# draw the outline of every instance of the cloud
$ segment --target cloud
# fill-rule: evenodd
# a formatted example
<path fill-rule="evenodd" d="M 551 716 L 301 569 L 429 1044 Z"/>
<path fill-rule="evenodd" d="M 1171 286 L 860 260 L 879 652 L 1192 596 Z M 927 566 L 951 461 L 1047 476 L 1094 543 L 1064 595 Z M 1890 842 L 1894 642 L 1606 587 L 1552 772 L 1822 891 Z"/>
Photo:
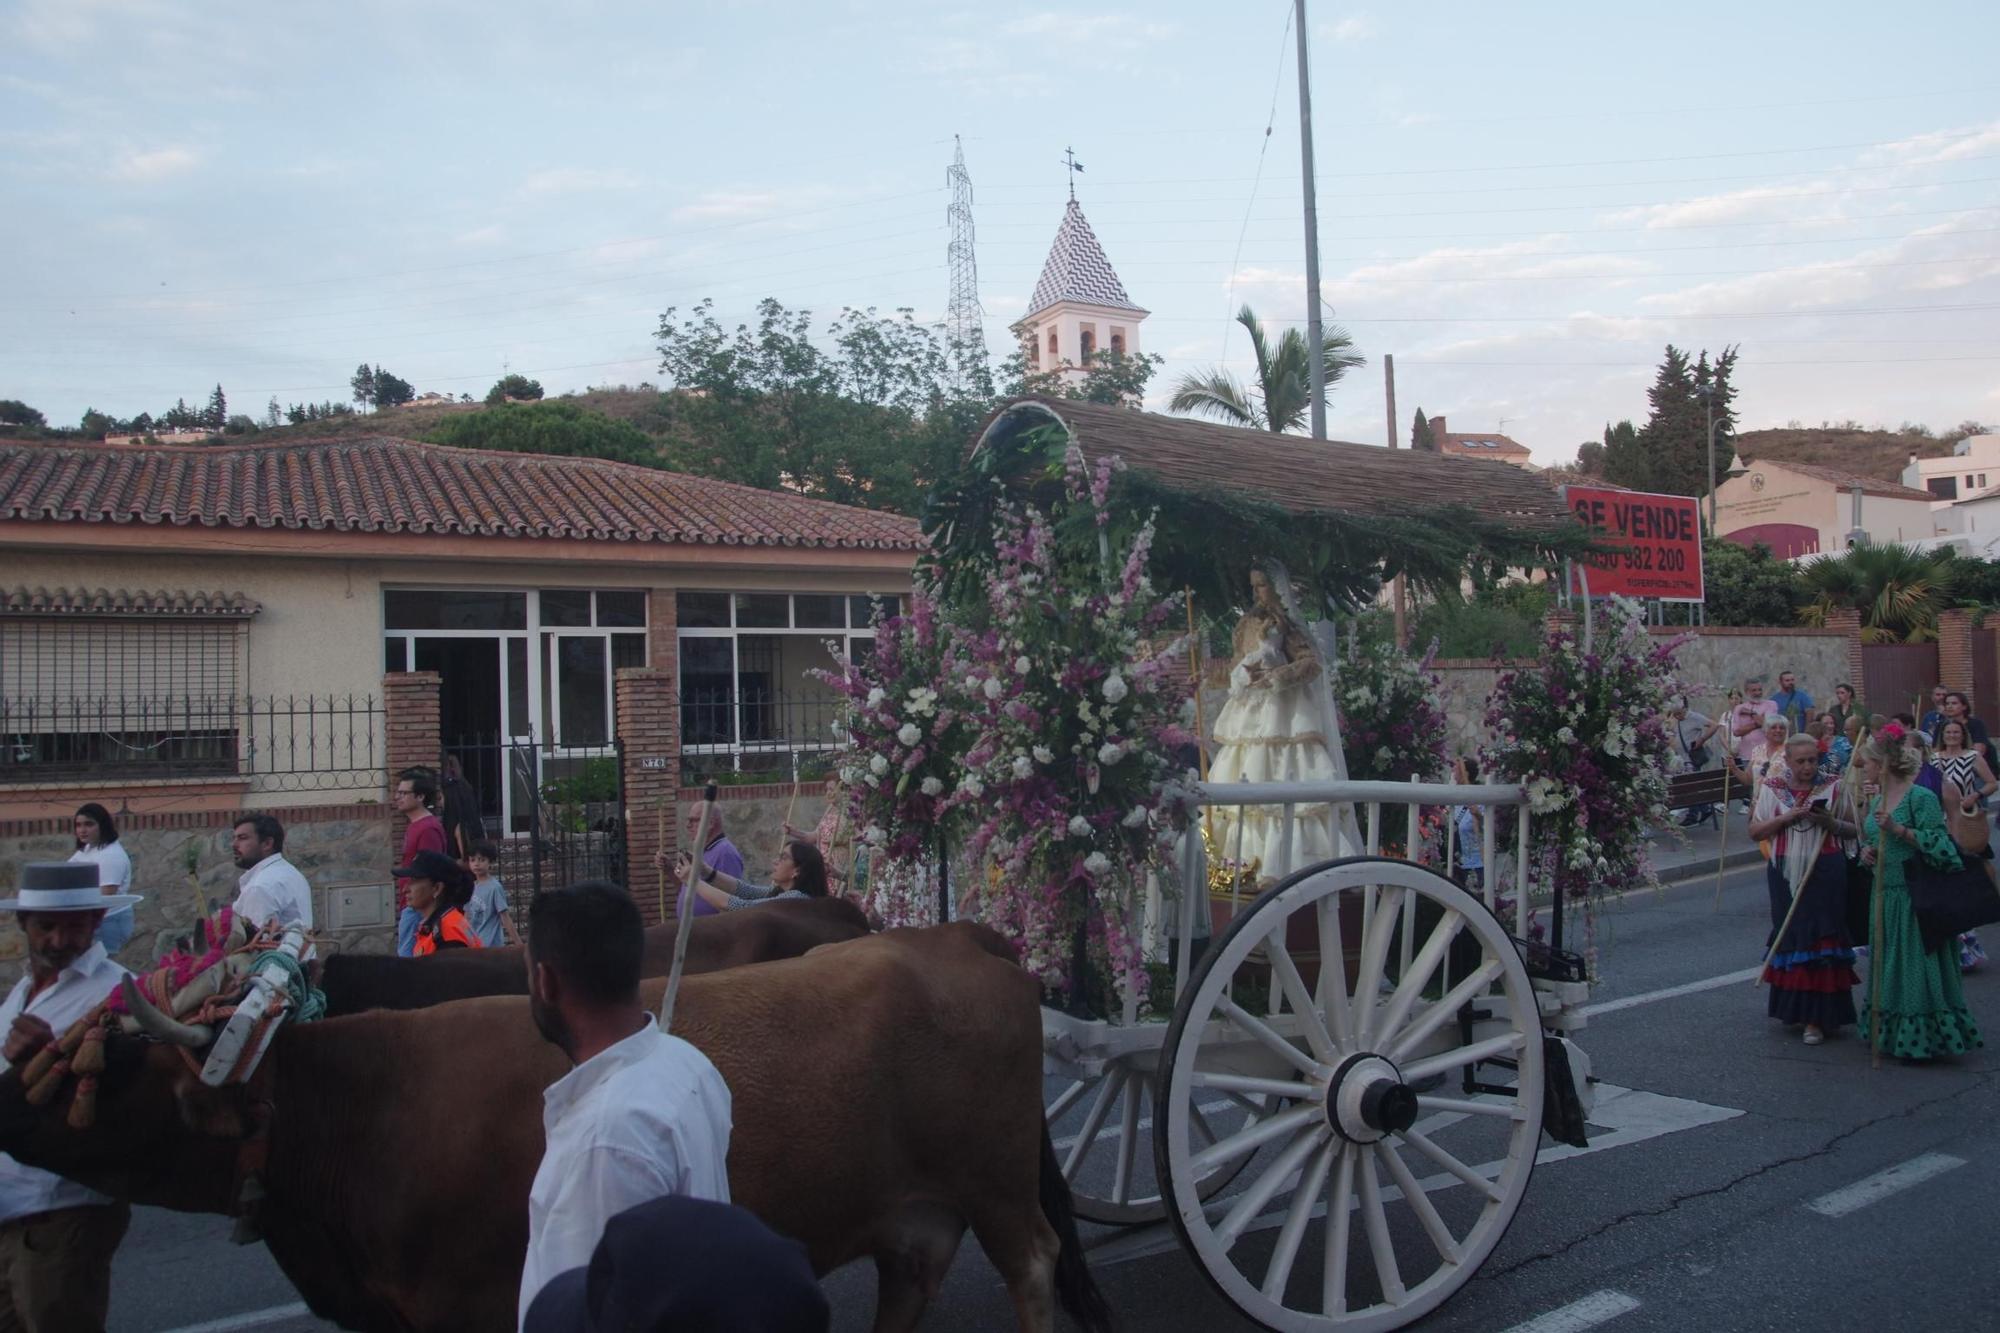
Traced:
<path fill-rule="evenodd" d="M 768 217 L 797 206 L 798 196 L 774 190 L 711 190 L 704 193 L 692 202 L 674 209 L 670 216 L 674 221 L 727 221 Z"/>
<path fill-rule="evenodd" d="M 1861 158 L 1863 163 L 1902 166 L 1926 166 L 1986 156 L 2000 149 L 2000 122 L 1970 129 L 1926 133 L 1883 145 L 1864 153 Z"/>
<path fill-rule="evenodd" d="M 1003 31 L 1010 35 L 1032 37 L 1042 41 L 1077 47 L 1136 40 L 1155 41 L 1175 35 L 1178 25 L 1126 14 L 1078 15 L 1072 13 L 1043 11 L 1018 18 L 1004 25 Z"/>
<path fill-rule="evenodd" d="M 535 172 L 527 177 L 521 189 L 528 194 L 570 194 L 635 188 L 642 182 L 636 173 L 623 169 L 598 169 L 579 167 L 562 167 Z"/>
<path fill-rule="evenodd" d="M 1647 228 L 1687 227 L 1762 220 L 1804 221 L 1795 216 L 1800 206 L 1800 197 L 1813 195 L 1829 189 L 1829 182 L 1823 180 L 1793 184 L 1754 187 L 1659 205 L 1648 205 L 1613 211 L 1606 216 L 1615 223 L 1638 223 Z M 1837 214 L 1839 194 L 1829 195 L 1825 207 L 1829 215 Z"/>
<path fill-rule="evenodd" d="M 1372 16 L 1364 14 L 1356 14 L 1341 19 L 1336 22 L 1320 26 L 1317 31 L 1318 36 L 1338 42 L 1348 42 L 1365 40 L 1378 34 L 1378 26 Z"/>
<path fill-rule="evenodd" d="M 452 244 L 463 246 L 476 246 L 496 244 L 504 238 L 504 230 L 498 224 L 490 224 L 457 235 L 452 238 Z"/>
<path fill-rule="evenodd" d="M 119 154 L 112 163 L 107 173 L 112 179 L 132 183 L 151 183 L 182 174 L 195 168 L 201 160 L 200 154 L 190 148 L 172 146 L 148 151 L 127 150 Z"/>

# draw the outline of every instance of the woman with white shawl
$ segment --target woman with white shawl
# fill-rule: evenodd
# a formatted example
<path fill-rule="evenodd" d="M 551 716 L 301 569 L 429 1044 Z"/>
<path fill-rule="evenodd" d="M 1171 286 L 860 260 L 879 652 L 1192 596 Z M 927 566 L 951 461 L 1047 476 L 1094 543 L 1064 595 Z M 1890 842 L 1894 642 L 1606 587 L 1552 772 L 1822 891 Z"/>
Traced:
<path fill-rule="evenodd" d="M 1857 1021 L 1852 989 L 1857 983 L 1853 943 L 1846 924 L 1847 864 L 1839 839 L 1855 836 L 1854 826 L 1838 817 L 1837 781 L 1820 777 L 1817 742 L 1802 735 L 1785 742 L 1784 759 L 1758 787 L 1748 834 L 1766 848 L 1772 928 L 1766 947 L 1769 959 L 1761 979 L 1769 988 L 1769 1016 L 1804 1030 L 1804 1044 L 1819 1045 L 1830 1032 Z"/>

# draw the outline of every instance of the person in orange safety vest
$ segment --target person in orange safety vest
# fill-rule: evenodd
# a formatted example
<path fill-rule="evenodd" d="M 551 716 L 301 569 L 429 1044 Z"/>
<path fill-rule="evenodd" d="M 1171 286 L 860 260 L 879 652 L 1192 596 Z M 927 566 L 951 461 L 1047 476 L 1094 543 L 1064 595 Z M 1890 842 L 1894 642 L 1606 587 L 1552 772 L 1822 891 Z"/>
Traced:
<path fill-rule="evenodd" d="M 467 869 L 443 854 L 427 850 L 415 854 L 410 865 L 396 868 L 395 876 L 407 880 L 408 900 L 424 917 L 416 930 L 412 956 L 425 957 L 447 948 L 478 948 L 483 946 L 461 910 L 471 897 L 475 882 Z"/>

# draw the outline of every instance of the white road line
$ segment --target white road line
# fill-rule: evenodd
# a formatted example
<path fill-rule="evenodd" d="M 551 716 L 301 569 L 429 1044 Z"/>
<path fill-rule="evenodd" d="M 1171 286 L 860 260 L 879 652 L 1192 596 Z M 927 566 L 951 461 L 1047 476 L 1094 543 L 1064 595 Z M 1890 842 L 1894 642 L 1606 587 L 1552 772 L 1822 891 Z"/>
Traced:
<path fill-rule="evenodd" d="M 1967 1163 L 1965 1159 L 1941 1153 L 1928 1153 L 1875 1174 L 1844 1188 L 1819 1197 L 1805 1205 L 1809 1210 L 1831 1218 L 1843 1217 L 1884 1198 L 1924 1182 Z"/>
<path fill-rule="evenodd" d="M 1622 1293 L 1606 1290 L 1597 1292 L 1508 1329 L 1504 1333 L 1579 1333 L 1639 1308 L 1640 1301 Z"/>
<path fill-rule="evenodd" d="M 289 1305 L 272 1307 L 169 1330 L 166 1333 L 233 1333 L 238 1330 L 247 1330 L 311 1315 L 309 1309 L 304 1303 L 294 1303 Z"/>
<path fill-rule="evenodd" d="M 1601 1002 L 1584 1006 L 1580 1012 L 1585 1017 L 1592 1017 L 1753 980 L 1759 975 L 1761 968 L 1754 967 L 1727 974 L 1663 989 Z"/>

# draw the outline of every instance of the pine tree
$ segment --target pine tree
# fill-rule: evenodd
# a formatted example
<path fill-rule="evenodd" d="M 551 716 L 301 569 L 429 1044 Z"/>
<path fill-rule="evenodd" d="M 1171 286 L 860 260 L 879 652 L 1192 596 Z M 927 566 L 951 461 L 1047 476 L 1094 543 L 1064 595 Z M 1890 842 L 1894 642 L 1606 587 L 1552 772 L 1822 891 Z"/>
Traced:
<path fill-rule="evenodd" d="M 1431 427 L 1422 408 L 1418 406 L 1414 417 L 1411 432 L 1411 449 L 1416 450 L 1435 452 L 1437 446 Z"/>
<path fill-rule="evenodd" d="M 1602 451 L 1602 474 L 1604 479 L 1616 485 L 1643 491 L 1657 490 L 1657 479 L 1653 465 L 1653 454 L 1631 422 L 1627 420 L 1613 426 L 1608 423 L 1604 431 Z"/>
<path fill-rule="evenodd" d="M 267 427 L 277 427 L 283 418 L 283 410 L 277 398 L 273 395 L 268 402 L 263 420 L 263 424 Z"/>
<path fill-rule="evenodd" d="M 360 364 L 350 381 L 354 400 L 365 407 L 373 407 L 376 401 L 376 371 L 366 362 Z"/>
<path fill-rule="evenodd" d="M 203 416 L 202 424 L 212 430 L 221 431 L 226 424 L 228 417 L 226 397 L 222 386 L 218 383 L 213 390 Z"/>
<path fill-rule="evenodd" d="M 1683 351 L 1669 344 L 1649 395 L 1650 414 L 1642 433 L 1649 456 L 1650 488 L 1663 493 L 1703 496 L 1708 490 L 1708 405 L 1703 393 L 1712 389 L 1718 475 L 1732 458 L 1735 417 L 1733 408 L 1734 388 L 1730 381 L 1738 349 L 1727 346 L 1712 365 L 1705 350 L 1691 363 Z"/>

